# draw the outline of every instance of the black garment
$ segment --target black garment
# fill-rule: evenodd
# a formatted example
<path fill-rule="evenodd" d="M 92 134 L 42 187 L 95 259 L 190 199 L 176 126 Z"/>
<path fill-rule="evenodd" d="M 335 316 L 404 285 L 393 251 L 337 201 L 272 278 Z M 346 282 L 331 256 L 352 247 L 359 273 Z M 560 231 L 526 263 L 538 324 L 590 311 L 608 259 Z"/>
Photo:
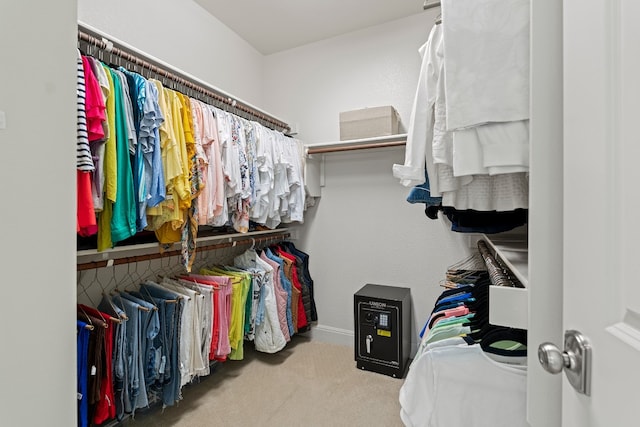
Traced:
<path fill-rule="evenodd" d="M 309 255 L 304 252 L 299 250 L 295 246 L 292 242 L 283 242 L 282 246 L 286 248 L 288 252 L 301 259 L 302 261 L 302 276 L 304 281 L 308 287 L 310 296 L 310 317 L 308 317 L 308 321 L 317 321 L 318 319 L 317 311 L 315 303 L 314 294 L 314 283 L 309 271 Z"/>
<path fill-rule="evenodd" d="M 443 207 L 443 212 L 452 223 L 451 227 L 452 231 L 467 233 L 476 233 L 493 234 L 508 231 L 527 223 L 528 219 L 528 209 L 517 209 L 513 211 L 506 211 L 502 212 L 492 211 L 458 210 L 448 207 Z"/>

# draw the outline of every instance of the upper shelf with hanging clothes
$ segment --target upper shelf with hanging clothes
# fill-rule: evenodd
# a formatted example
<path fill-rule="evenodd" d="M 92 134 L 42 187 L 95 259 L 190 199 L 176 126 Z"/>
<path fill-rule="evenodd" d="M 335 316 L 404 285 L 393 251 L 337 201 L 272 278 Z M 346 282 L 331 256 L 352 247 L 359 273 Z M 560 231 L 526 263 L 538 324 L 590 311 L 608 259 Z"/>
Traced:
<path fill-rule="evenodd" d="M 171 82 L 169 86 L 176 90 L 186 93 L 193 97 L 244 118 L 256 121 L 269 128 L 281 131 L 286 134 L 291 131 L 291 127 L 284 121 L 264 111 L 257 107 L 163 61 L 150 55 L 87 24 L 78 22 L 78 36 L 79 44 L 83 43 L 99 51 L 101 55 L 118 58 L 140 68 L 143 74 L 149 73 Z"/>
<path fill-rule="evenodd" d="M 167 87 L 242 118 L 257 122 L 268 128 L 285 133 L 290 132 L 290 126 L 284 121 L 188 73 L 177 68 L 85 23 L 78 22 L 78 46 L 81 51 L 95 55 L 98 59 L 130 68 L 145 77 L 159 79 Z M 100 252 L 94 249 L 77 250 L 77 264 L 79 270 L 136 262 L 141 258 L 148 259 L 178 255 L 181 249 L 179 244 L 173 244 L 160 254 L 158 243 L 147 243 L 144 237 L 125 246 L 120 246 Z M 198 246 L 196 250 L 212 250 L 224 245 L 234 246 L 253 241 L 273 241 L 290 237 L 290 233 L 286 227 L 271 230 L 253 231 L 242 233 L 222 234 L 215 230 L 197 237 Z M 96 246 L 90 242 L 85 245 L 80 244 L 78 248 Z"/>

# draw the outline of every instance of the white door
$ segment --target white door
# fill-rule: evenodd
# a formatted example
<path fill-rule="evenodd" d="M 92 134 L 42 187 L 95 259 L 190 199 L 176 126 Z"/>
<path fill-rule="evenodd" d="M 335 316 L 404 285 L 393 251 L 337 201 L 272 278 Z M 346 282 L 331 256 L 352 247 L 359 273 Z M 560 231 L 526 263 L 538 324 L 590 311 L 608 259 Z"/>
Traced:
<path fill-rule="evenodd" d="M 563 33 L 564 83 L 564 171 L 563 330 L 576 329 L 590 339 L 593 350 L 591 397 L 577 393 L 564 377 L 562 381 L 562 427 L 613 426 L 640 426 L 640 44 L 640 3 L 636 0 L 566 0 L 564 4 Z"/>

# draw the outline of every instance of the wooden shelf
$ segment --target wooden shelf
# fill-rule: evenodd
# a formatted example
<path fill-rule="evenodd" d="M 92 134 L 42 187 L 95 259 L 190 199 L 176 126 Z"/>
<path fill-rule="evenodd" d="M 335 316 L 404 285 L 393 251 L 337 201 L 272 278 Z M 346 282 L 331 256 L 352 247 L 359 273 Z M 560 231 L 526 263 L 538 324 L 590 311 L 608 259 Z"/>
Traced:
<path fill-rule="evenodd" d="M 406 144 L 407 134 L 398 134 L 396 135 L 383 136 L 359 139 L 307 144 L 306 146 L 309 154 L 321 154 L 335 152 L 347 151 L 388 147 L 401 146 Z"/>
<path fill-rule="evenodd" d="M 529 284 L 528 277 L 528 243 L 525 236 L 494 235 L 490 236 L 484 235 L 484 239 L 495 256 L 500 258 L 511 271 L 521 282 L 526 288 L 518 288 L 495 286 L 490 286 L 490 323 L 494 325 L 505 326 L 522 329 L 528 329 L 528 289 Z"/>

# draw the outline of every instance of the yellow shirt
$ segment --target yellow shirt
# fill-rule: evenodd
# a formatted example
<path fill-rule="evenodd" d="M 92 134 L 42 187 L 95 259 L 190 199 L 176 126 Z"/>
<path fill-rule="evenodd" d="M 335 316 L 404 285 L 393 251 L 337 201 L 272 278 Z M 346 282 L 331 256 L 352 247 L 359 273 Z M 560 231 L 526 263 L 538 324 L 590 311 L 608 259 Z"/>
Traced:
<path fill-rule="evenodd" d="M 110 89 L 107 94 L 106 99 L 106 105 L 107 125 L 109 129 L 108 135 L 105 141 L 104 174 L 105 181 L 104 191 L 105 197 L 103 210 L 100 214 L 98 221 L 97 250 L 102 251 L 113 247 L 113 243 L 111 239 L 111 222 L 113 210 L 113 203 L 115 202 L 117 194 L 117 163 L 115 121 L 115 103 L 111 73 L 106 65 L 102 65 L 105 69 Z"/>
<path fill-rule="evenodd" d="M 108 67 L 103 65 L 106 70 L 106 75 L 111 89 L 107 95 L 106 104 L 107 123 L 109 128 L 109 135 L 105 142 L 105 155 L 104 164 L 105 186 L 105 198 L 115 203 L 117 192 L 117 160 L 116 143 L 115 120 L 115 100 L 113 88 L 114 83 Z"/>
<path fill-rule="evenodd" d="M 191 204 L 191 191 L 189 181 L 189 162 L 187 157 L 185 131 L 184 130 L 182 112 L 182 105 L 179 94 L 174 91 L 165 89 L 168 97 L 171 109 L 171 116 L 173 123 L 174 130 L 177 141 L 177 156 L 179 163 L 180 174 L 174 180 L 174 196 L 178 196 L 180 208 L 188 208 Z"/>
<path fill-rule="evenodd" d="M 173 91 L 163 87 L 159 81 L 151 80 L 158 89 L 158 104 L 165 120 L 160 128 L 160 140 L 163 170 L 165 174 L 166 199 L 154 208 L 147 208 L 148 229 L 156 232 L 156 236 L 161 243 L 173 243 L 181 240 L 181 228 L 184 223 L 184 216 L 179 206 L 179 200 L 176 200 L 175 183 L 182 175 L 182 167 L 179 148 L 179 139 L 175 127 L 174 111 L 172 105 Z"/>
<path fill-rule="evenodd" d="M 162 214 L 154 219 L 155 234 L 161 244 L 180 242 L 182 238 L 182 228 L 185 223 L 185 204 L 190 205 L 190 193 L 189 188 L 184 182 L 188 183 L 188 175 L 184 169 L 183 154 L 185 150 L 185 140 L 182 122 L 181 107 L 177 92 L 163 87 L 164 99 L 167 109 L 164 121 L 170 123 L 168 127 L 172 140 L 167 142 L 166 149 L 163 153 L 163 160 L 166 160 L 167 170 L 170 170 L 171 178 L 167 183 L 167 199 L 161 203 Z"/>

